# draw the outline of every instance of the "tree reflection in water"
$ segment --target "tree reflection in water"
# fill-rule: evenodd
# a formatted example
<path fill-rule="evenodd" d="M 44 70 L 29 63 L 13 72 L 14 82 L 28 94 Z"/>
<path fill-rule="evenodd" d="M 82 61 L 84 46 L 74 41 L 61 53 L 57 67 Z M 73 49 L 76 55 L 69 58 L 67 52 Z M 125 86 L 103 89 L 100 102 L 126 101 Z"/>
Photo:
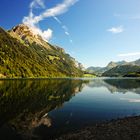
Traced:
<path fill-rule="evenodd" d="M 53 119 L 53 116 L 50 116 L 51 113 L 59 108 L 63 108 L 64 103 L 68 102 L 74 96 L 78 93 L 82 91 L 83 87 L 86 86 L 85 92 L 88 93 L 88 89 L 99 89 L 103 87 L 103 89 L 109 89 L 102 92 L 115 93 L 121 93 L 126 94 L 124 93 L 130 92 L 140 94 L 140 79 L 92 79 L 88 80 L 80 79 L 48 79 L 40 80 L 42 79 L 31 80 L 27 80 L 0 80 L 0 139 L 4 138 L 5 139 L 35 139 L 51 138 L 63 133 L 67 132 L 67 125 L 61 124 L 62 123 L 70 124 L 69 123 L 70 116 L 72 120 L 72 112 L 69 111 L 68 114 L 60 114 L 63 115 L 68 115 L 63 122 L 60 122 L 59 123 L 59 129 L 55 126 L 57 120 L 61 121 L 63 118 L 57 119 L 58 118 Z M 77 122 L 84 123 L 79 121 L 80 113 L 75 116 Z M 97 112 L 94 109 L 91 118 L 95 116 L 94 111 Z M 96 103 L 96 99 L 93 99 L 93 103 Z M 100 103 L 100 102 L 96 104 L 104 105 L 108 105 Z M 121 98 L 121 100 L 125 100 L 128 98 Z M 88 100 L 85 104 L 88 105 Z M 86 112 L 83 108 L 83 113 Z M 85 114 L 86 117 L 90 114 Z M 101 112 L 103 110 L 96 110 Z M 96 95 L 96 91 L 93 90 Z M 61 125 L 63 125 L 61 130 Z M 90 111 L 90 105 L 89 108 Z M 137 101 L 139 100 L 134 100 Z M 85 106 L 80 106 L 83 107 Z M 98 118 L 98 113 L 97 116 Z"/>
<path fill-rule="evenodd" d="M 50 79 L 46 80 L 6 80 L 0 81 L 0 124 L 1 126 L 6 125 L 15 129 L 19 133 L 23 133 L 29 135 L 29 133 L 32 133 L 33 129 L 42 125 L 49 127 L 51 126 L 51 120 L 48 116 L 47 113 L 54 109 L 59 108 L 66 102 L 70 100 L 77 93 L 81 91 L 85 83 L 88 83 L 88 81 L 81 80 L 61 79 Z"/>

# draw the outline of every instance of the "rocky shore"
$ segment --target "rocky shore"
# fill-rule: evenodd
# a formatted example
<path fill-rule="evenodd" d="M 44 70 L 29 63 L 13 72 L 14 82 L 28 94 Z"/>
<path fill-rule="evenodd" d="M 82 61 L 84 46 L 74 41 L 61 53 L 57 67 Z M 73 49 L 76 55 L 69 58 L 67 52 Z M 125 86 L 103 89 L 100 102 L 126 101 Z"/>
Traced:
<path fill-rule="evenodd" d="M 64 135 L 56 139 L 57 140 L 140 140 L 140 116 L 135 116 L 137 117 L 128 117 L 123 119 L 113 120 L 109 122 L 99 124 L 93 125 L 95 126 L 85 128 L 76 132 Z"/>

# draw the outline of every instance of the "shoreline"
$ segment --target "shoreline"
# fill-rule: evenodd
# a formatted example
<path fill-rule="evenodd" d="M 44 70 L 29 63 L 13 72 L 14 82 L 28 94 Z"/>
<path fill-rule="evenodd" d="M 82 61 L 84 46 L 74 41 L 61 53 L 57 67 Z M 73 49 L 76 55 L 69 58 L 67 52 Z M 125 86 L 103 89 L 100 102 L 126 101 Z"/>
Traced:
<path fill-rule="evenodd" d="M 24 78 L 20 77 L 8 78 L 1 78 L 0 76 L 0 80 L 36 80 L 51 79 L 140 79 L 140 77 L 30 77 Z"/>
<path fill-rule="evenodd" d="M 111 139 L 118 140 L 139 140 L 140 138 L 140 130 L 139 132 L 140 126 L 140 116 L 136 116 L 132 117 L 127 117 L 115 120 L 112 120 L 108 122 L 98 123 L 92 126 L 84 128 L 73 133 L 69 133 L 65 135 L 59 136 L 61 137 L 54 139 L 57 140 L 113 140 Z"/>

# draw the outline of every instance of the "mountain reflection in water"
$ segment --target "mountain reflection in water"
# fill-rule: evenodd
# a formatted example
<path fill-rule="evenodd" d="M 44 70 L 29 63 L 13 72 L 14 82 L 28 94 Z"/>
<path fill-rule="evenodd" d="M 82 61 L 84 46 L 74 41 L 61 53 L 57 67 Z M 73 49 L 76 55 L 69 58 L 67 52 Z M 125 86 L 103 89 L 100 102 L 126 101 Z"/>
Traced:
<path fill-rule="evenodd" d="M 126 111 L 126 113 L 122 114 L 122 110 L 117 112 L 122 115 L 118 115 L 112 111 L 116 106 L 108 111 L 107 108 L 110 104 L 105 101 L 113 99 L 113 100 L 117 97 L 110 97 L 110 95 L 116 93 L 122 94 L 118 100 L 124 104 L 131 106 L 125 101 L 130 101 L 134 100 L 138 103 L 139 99 L 132 99 L 129 97 L 123 97 L 123 94 L 131 92 L 132 95 L 136 93 L 139 97 L 140 91 L 140 79 L 86 79 L 53 79 L 43 80 L 0 80 L 0 139 L 35 139 L 33 138 L 39 139 L 52 138 L 59 135 L 72 130 L 91 124 L 95 122 L 127 115 L 131 112 Z M 133 113 L 140 113 L 140 110 L 136 109 L 140 107 L 140 103 L 132 107 L 137 111 Z M 103 95 L 97 93 L 101 92 L 104 96 L 100 99 L 105 98 L 104 102 L 100 102 L 99 97 Z M 106 93 L 109 98 L 110 99 L 106 99 L 103 93 Z M 107 112 L 106 117 L 101 114 L 105 112 Z M 99 105 L 99 103 L 101 108 L 96 109 Z M 92 99 L 89 97 L 95 97 Z M 74 96 L 77 94 L 79 96 Z M 118 106 L 117 110 L 120 108 Z M 74 112 L 76 114 L 74 117 Z M 111 93 L 109 96 L 108 93 Z M 116 104 L 117 106 L 117 99 Z"/>
<path fill-rule="evenodd" d="M 52 110 L 59 108 L 63 106 L 63 103 L 68 101 L 77 93 L 81 91 L 85 83 L 89 82 L 88 81 L 78 80 L 60 80 L 56 79 L 58 80 L 4 80 L 0 81 L 0 124 L 1 126 L 6 125 L 4 124 L 9 125 L 13 127 L 21 133 L 21 132 L 25 133 L 30 133 L 30 130 L 43 124 L 49 127 L 51 126 L 51 120 L 47 115 L 43 116 Z"/>

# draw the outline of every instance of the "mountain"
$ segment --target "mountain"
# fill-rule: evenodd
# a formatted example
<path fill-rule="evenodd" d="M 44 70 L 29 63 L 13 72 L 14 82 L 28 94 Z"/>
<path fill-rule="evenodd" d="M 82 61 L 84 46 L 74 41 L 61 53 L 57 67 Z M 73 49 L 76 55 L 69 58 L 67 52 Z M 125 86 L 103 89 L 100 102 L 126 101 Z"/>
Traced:
<path fill-rule="evenodd" d="M 126 61 L 122 61 L 116 62 L 111 61 L 106 67 L 89 67 L 85 70 L 90 73 L 94 73 L 98 75 L 103 75 L 101 74 L 108 70 L 113 69 L 111 68 L 115 67 L 119 65 L 122 65 L 128 63 Z"/>
<path fill-rule="evenodd" d="M 107 71 L 111 70 L 111 69 L 116 67 L 117 69 L 117 66 L 123 66 L 127 65 L 136 66 L 134 65 L 140 66 L 140 59 L 135 61 L 130 62 L 122 61 L 115 62 L 111 61 L 106 67 L 90 67 L 86 69 L 87 72 L 92 73 L 96 73 L 97 75 L 101 75 Z"/>
<path fill-rule="evenodd" d="M 32 29 L 23 24 L 21 24 L 17 26 L 8 31 L 3 30 L 5 29 L 0 28 L 0 64 L 1 62 L 0 69 L 0 77 L 6 78 L 17 77 L 61 77 L 82 76 L 83 73 L 81 64 L 79 63 L 62 49 L 62 48 L 50 44 L 44 40 L 37 34 L 34 33 Z"/>
<path fill-rule="evenodd" d="M 34 33 L 34 29 L 31 29 L 33 28 L 27 26 L 23 24 L 20 24 L 14 27 L 10 30 L 8 31 L 10 35 L 19 40 L 23 43 L 27 45 L 30 45 L 35 44 L 39 45 L 48 49 L 52 49 L 52 47 L 48 42 L 44 41 L 44 39 L 35 32 Z"/>
<path fill-rule="evenodd" d="M 102 76 L 113 77 L 140 77 L 140 66 L 134 65 L 121 65 L 117 66 L 103 73 Z"/>
<path fill-rule="evenodd" d="M 108 70 L 115 67 L 119 65 L 125 65 L 129 62 L 124 61 L 120 61 L 116 62 L 111 61 L 106 67 L 107 71 Z"/>
<path fill-rule="evenodd" d="M 129 63 L 131 63 L 131 64 L 140 66 L 140 59 L 137 60 Z"/>
<path fill-rule="evenodd" d="M 87 72 L 92 73 L 98 73 L 102 72 L 102 69 L 104 68 L 100 67 L 88 67 L 86 70 Z"/>

